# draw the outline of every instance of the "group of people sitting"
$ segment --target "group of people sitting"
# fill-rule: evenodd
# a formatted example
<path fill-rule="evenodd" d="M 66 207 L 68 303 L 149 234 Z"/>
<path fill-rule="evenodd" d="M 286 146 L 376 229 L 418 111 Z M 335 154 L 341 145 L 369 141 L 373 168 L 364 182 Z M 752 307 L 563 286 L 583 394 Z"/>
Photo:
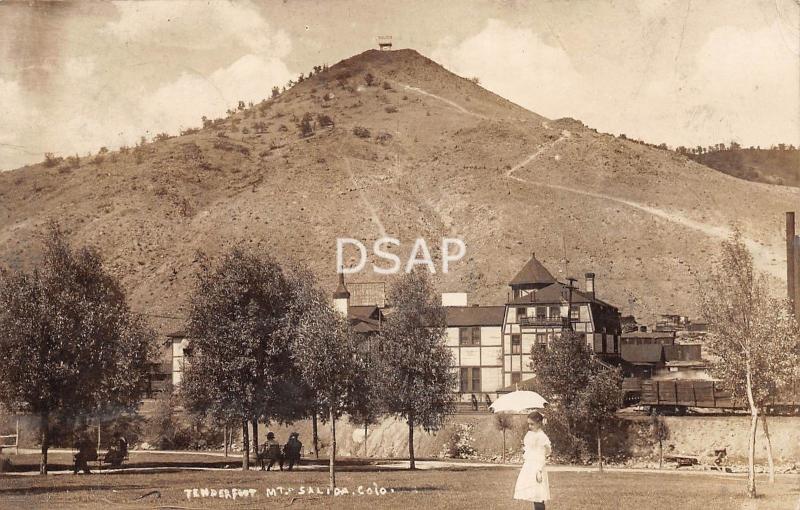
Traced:
<path fill-rule="evenodd" d="M 471 403 L 474 411 L 477 411 L 479 406 L 479 402 L 475 394 L 471 394 Z M 484 394 L 485 403 L 488 410 L 492 404 L 492 400 L 488 394 Z"/>
<path fill-rule="evenodd" d="M 74 456 L 74 473 L 77 474 L 81 470 L 87 474 L 91 473 L 88 463 L 98 459 L 98 453 L 94 443 L 86 436 L 81 435 L 77 439 L 74 446 L 77 452 Z M 114 433 L 113 438 L 108 450 L 102 461 L 114 467 L 119 467 L 128 455 L 128 444 L 126 439 L 119 433 Z"/>
<path fill-rule="evenodd" d="M 288 461 L 288 470 L 292 470 L 295 464 L 299 464 L 302 453 L 302 444 L 299 440 L 299 433 L 295 432 L 291 433 L 285 445 L 281 447 L 280 443 L 276 440 L 274 432 L 268 432 L 266 440 L 261 447 L 259 452 L 258 457 L 262 470 L 270 470 L 277 461 L 280 470 L 283 470 L 284 463 Z"/>

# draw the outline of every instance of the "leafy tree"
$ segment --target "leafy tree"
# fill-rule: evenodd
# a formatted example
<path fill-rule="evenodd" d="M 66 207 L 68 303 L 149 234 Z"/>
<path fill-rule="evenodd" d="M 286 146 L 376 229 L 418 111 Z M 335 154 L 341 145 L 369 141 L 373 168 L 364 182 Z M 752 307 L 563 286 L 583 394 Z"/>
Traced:
<path fill-rule="evenodd" d="M 578 405 L 578 410 L 587 424 L 592 424 L 596 431 L 598 467 L 599 471 L 603 472 L 602 433 L 604 424 L 613 417 L 616 410 L 622 406 L 622 393 L 621 389 L 622 379 L 621 373 L 618 367 L 611 368 L 600 365 L 596 360 L 592 360 L 592 371 L 586 387 L 581 390 Z"/>
<path fill-rule="evenodd" d="M 602 443 L 601 439 L 603 423 L 621 406 L 621 376 L 617 371 L 600 363 L 588 348 L 585 336 L 569 330 L 557 334 L 547 346 L 536 345 L 532 347 L 531 357 L 537 380 L 545 396 L 558 408 L 558 412 L 563 416 L 566 428 L 564 446 L 569 449 L 565 453 L 574 460 L 580 457 L 586 447 L 587 439 L 594 435 L 597 441 L 599 466 L 602 470 Z"/>
<path fill-rule="evenodd" d="M 5 355 L 0 367 L 0 402 L 10 409 L 38 414 L 40 418 L 41 450 L 40 474 L 47 474 L 47 458 L 50 441 L 51 421 L 65 418 L 85 420 L 87 416 L 112 415 L 136 409 L 146 386 L 155 353 L 155 336 L 141 318 L 130 311 L 119 282 L 104 270 L 100 256 L 93 248 L 83 247 L 74 250 L 69 244 L 66 235 L 57 224 L 51 222 L 44 235 L 44 248 L 41 263 L 30 273 L 0 269 L 0 351 Z"/>
<path fill-rule="evenodd" d="M 269 257 L 248 253 L 239 248 L 234 248 L 224 256 L 220 264 L 213 269 L 205 258 L 201 264 L 197 285 L 192 296 L 187 329 L 192 342 L 192 355 L 186 363 L 180 389 L 187 409 L 194 412 L 208 414 L 222 422 L 238 419 L 242 426 L 243 442 L 243 470 L 249 469 L 249 422 L 257 425 L 258 419 L 283 421 L 292 418 L 293 413 L 286 407 L 294 401 L 290 397 L 296 390 L 285 324 L 291 299 L 291 289 L 280 266 Z"/>
<path fill-rule="evenodd" d="M 787 302 L 771 297 L 768 292 L 767 277 L 754 270 L 752 257 L 742 241 L 739 233 L 735 232 L 731 238 L 722 243 L 720 254 L 714 262 L 708 279 L 698 285 L 699 307 L 710 327 L 705 343 L 714 360 L 712 371 L 721 381 L 721 386 L 731 392 L 734 399 L 747 402 L 751 416 L 748 455 L 748 479 L 747 492 L 750 497 L 756 497 L 754 460 L 756 432 L 760 410 L 766 433 L 766 418 L 762 410 L 794 376 L 798 360 L 798 329 Z M 769 460 L 771 465 L 771 445 L 768 437 Z"/>
<path fill-rule="evenodd" d="M 313 284 L 310 277 L 294 280 L 301 283 L 294 290 L 294 298 L 292 306 L 293 318 L 292 325 L 297 327 L 292 344 L 292 355 L 302 375 L 303 379 L 316 395 L 316 404 L 327 413 L 330 428 L 331 442 L 329 449 L 329 480 L 331 490 L 335 489 L 336 422 L 353 401 L 356 390 L 363 389 L 356 386 L 357 374 L 365 372 L 360 358 L 357 354 L 355 338 L 345 318 L 332 306 L 326 294 Z"/>
<path fill-rule="evenodd" d="M 312 124 L 313 116 L 308 112 L 303 115 L 299 125 L 301 132 L 301 137 L 307 137 L 313 134 L 314 129 Z"/>
<path fill-rule="evenodd" d="M 453 390 L 456 384 L 455 374 L 451 370 L 452 356 L 444 341 L 446 330 L 445 315 L 426 272 L 420 269 L 400 276 L 391 288 L 388 296 L 393 308 L 392 314 L 388 316 L 379 335 L 378 343 L 380 351 L 376 366 L 382 376 L 381 387 L 387 412 L 405 418 L 409 429 L 408 441 L 410 469 L 415 469 L 414 446 L 414 426 L 421 426 L 426 430 L 436 430 L 442 425 L 445 416 L 453 411 L 455 406 Z"/>
<path fill-rule="evenodd" d="M 273 86 L 271 90 L 271 97 L 273 98 L 277 98 L 280 94 L 280 90 L 278 86 Z"/>

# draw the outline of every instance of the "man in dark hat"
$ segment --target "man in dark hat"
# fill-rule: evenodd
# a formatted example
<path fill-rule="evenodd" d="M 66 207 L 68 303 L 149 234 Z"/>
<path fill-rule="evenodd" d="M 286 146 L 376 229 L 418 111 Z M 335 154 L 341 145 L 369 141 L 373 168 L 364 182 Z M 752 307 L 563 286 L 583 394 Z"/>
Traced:
<path fill-rule="evenodd" d="M 279 443 L 275 439 L 275 434 L 272 432 L 268 432 L 266 440 L 262 447 L 262 452 L 260 456 L 261 465 L 261 469 L 269 471 L 277 461 L 281 470 L 283 470 L 283 457 L 281 454 L 281 448 Z"/>
<path fill-rule="evenodd" d="M 292 432 L 287 442 L 284 446 L 283 453 L 284 453 L 283 458 L 281 461 L 281 468 L 284 461 L 284 459 L 289 461 L 288 470 L 292 470 L 295 464 L 299 464 L 302 450 L 302 444 L 299 440 L 299 432 Z"/>

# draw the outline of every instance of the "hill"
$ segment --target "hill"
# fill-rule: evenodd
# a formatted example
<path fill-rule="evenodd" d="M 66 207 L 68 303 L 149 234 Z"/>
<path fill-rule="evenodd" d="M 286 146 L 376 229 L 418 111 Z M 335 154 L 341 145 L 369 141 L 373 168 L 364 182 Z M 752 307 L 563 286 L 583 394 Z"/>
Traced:
<path fill-rule="evenodd" d="M 800 187 L 800 150 L 791 147 L 787 148 L 782 146 L 778 148 L 763 149 L 755 148 L 729 148 L 704 152 L 700 154 L 695 153 L 688 155 L 695 161 L 732 176 L 752 181 L 766 183 Z"/>
<path fill-rule="evenodd" d="M 692 271 L 702 272 L 733 222 L 741 229 L 761 268 L 779 278 L 783 273 L 782 214 L 797 205 L 798 189 L 743 181 L 717 172 L 679 155 L 597 132 L 572 119 L 548 120 L 451 73 L 410 49 L 388 52 L 368 51 L 314 74 L 273 99 L 237 111 L 178 136 L 159 135 L 156 141 L 84 158 L 49 161 L 0 174 L 0 259 L 13 266 L 34 262 L 38 245 L 33 235 L 48 218 L 59 219 L 78 242 L 96 245 L 129 291 L 135 308 L 156 315 L 181 317 L 194 279 L 198 249 L 212 256 L 236 242 L 268 251 L 282 262 L 307 264 L 332 291 L 335 285 L 335 249 L 337 236 L 361 239 L 368 245 L 385 234 L 400 238 L 403 261 L 416 238 L 425 238 L 435 254 L 441 237 L 461 237 L 468 247 L 465 259 L 437 278 L 442 291 L 470 291 L 470 303 L 504 303 L 508 282 L 533 252 L 560 279 L 566 253 L 568 274 L 597 273 L 598 296 L 642 317 L 669 312 L 692 313 Z M 367 271 L 351 279 L 367 281 L 387 278 Z"/>

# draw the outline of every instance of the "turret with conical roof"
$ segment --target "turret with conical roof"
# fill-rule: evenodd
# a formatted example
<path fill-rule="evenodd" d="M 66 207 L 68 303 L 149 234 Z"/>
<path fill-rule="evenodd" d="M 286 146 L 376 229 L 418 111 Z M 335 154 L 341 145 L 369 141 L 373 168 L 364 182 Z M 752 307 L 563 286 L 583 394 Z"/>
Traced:
<path fill-rule="evenodd" d="M 538 290 L 557 282 L 552 275 L 536 258 L 533 252 L 530 259 L 509 283 L 513 290 Z"/>

